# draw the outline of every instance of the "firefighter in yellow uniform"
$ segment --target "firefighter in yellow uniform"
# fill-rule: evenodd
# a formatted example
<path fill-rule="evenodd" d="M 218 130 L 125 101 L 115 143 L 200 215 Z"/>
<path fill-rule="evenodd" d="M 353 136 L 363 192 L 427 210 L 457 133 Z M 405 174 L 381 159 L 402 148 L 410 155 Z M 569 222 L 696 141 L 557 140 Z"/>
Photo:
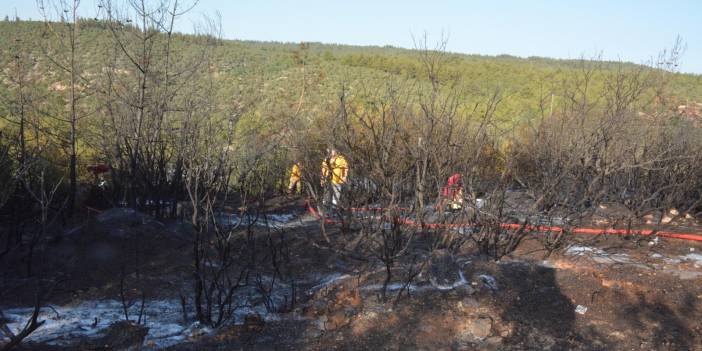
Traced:
<path fill-rule="evenodd" d="M 322 186 L 325 186 L 327 181 L 331 178 L 331 203 L 338 206 L 340 198 L 342 185 L 346 183 L 348 175 L 348 161 L 334 149 L 329 150 L 329 157 L 322 161 Z M 326 201 L 327 196 L 325 196 Z"/>
<path fill-rule="evenodd" d="M 301 175 L 302 177 L 301 168 L 299 162 L 295 162 L 292 167 L 290 176 L 289 180 L 288 193 L 290 194 L 294 193 L 298 193 L 298 194 L 302 192 L 302 184 Z"/>

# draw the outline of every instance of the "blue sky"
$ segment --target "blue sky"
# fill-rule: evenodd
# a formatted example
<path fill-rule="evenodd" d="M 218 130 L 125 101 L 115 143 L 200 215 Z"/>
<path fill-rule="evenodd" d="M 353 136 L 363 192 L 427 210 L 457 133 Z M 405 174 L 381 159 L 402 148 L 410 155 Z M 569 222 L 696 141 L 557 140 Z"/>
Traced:
<path fill-rule="evenodd" d="M 448 49 L 455 52 L 494 55 L 503 54 L 565 58 L 591 57 L 601 53 L 604 58 L 644 63 L 664 49 L 671 47 L 679 34 L 687 48 L 682 58 L 681 71 L 702 74 L 702 0 L 674 1 L 624 0 L 594 1 L 510 1 L 406 0 L 402 1 L 356 0 L 350 1 L 324 0 L 243 0 L 235 1 L 201 0 L 199 4 L 180 24 L 180 31 L 190 31 L 196 21 L 204 15 L 221 14 L 224 36 L 233 39 L 298 42 L 303 41 L 365 45 L 390 45 L 404 47 L 413 47 L 412 34 L 419 36 L 426 32 L 430 38 L 438 39 L 442 32 L 449 36 Z M 15 9 L 21 18 L 40 18 L 33 0 L 2 0 L 0 15 L 14 15 Z M 96 16 L 95 0 L 82 0 L 81 9 L 84 16 Z"/>

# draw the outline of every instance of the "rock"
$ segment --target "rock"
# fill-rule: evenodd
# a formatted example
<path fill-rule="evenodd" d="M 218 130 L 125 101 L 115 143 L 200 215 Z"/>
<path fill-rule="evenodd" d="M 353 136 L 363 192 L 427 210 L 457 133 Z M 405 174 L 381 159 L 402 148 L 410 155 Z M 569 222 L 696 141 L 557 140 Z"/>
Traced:
<path fill-rule="evenodd" d="M 462 273 L 461 268 L 453 256 L 446 250 L 436 250 L 432 253 L 427 270 L 427 275 L 431 284 L 436 288 L 442 290 L 449 290 L 464 284 L 465 280 Z"/>
<path fill-rule="evenodd" d="M 605 226 L 610 224 L 610 221 L 606 219 L 595 219 L 594 222 L 595 225 L 598 226 Z"/>
<path fill-rule="evenodd" d="M 492 321 L 490 318 L 483 317 L 475 319 L 468 319 L 459 321 L 456 325 L 455 333 L 460 343 L 482 341 L 491 335 L 492 327 Z"/>
<path fill-rule="evenodd" d="M 660 214 L 657 214 L 655 215 L 651 213 L 645 215 L 641 218 L 643 219 L 645 224 L 650 225 L 656 224 L 658 219 L 659 217 L 660 219 Z"/>
<path fill-rule="evenodd" d="M 138 325 L 131 322 L 121 321 L 113 324 L 108 327 L 105 336 L 99 340 L 99 346 L 116 350 L 139 350 L 141 349 L 149 329 L 142 325 Z"/>
<path fill-rule="evenodd" d="M 484 274 L 482 274 L 478 276 L 483 285 L 493 292 L 498 290 L 498 284 L 496 278 L 490 275 Z"/>

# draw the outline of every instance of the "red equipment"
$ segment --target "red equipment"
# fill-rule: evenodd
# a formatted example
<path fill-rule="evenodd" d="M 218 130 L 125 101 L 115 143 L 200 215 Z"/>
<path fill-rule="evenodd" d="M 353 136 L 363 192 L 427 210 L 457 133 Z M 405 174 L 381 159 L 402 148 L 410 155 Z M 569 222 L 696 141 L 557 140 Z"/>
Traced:
<path fill-rule="evenodd" d="M 88 170 L 95 175 L 96 175 L 108 172 L 110 169 L 111 168 L 107 165 L 103 164 L 95 164 L 97 165 L 87 167 Z"/>
<path fill-rule="evenodd" d="M 463 184 L 462 183 L 461 175 L 458 173 L 451 175 L 448 179 L 447 186 L 442 188 L 441 194 L 445 197 L 452 198 L 456 196 L 462 189 Z"/>

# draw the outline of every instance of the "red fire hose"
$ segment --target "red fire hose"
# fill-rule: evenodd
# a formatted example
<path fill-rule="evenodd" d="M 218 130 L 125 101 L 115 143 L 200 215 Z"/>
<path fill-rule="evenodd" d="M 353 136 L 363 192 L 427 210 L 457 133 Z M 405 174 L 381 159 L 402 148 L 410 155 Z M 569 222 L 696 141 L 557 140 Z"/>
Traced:
<path fill-rule="evenodd" d="M 647 229 L 625 229 L 607 228 L 603 229 L 591 228 L 573 228 L 569 232 L 575 234 L 604 235 L 626 235 L 649 236 L 654 235 L 661 237 L 702 242 L 702 234 L 680 233 Z M 406 225 L 420 227 L 428 229 L 473 227 L 475 224 L 465 223 L 419 223 L 408 218 L 401 218 L 400 223 Z M 529 225 L 525 228 L 532 231 L 544 233 L 553 232 L 557 233 L 565 231 L 563 227 L 553 226 L 535 226 Z M 309 201 L 306 201 L 306 206 L 309 212 L 314 216 L 328 224 L 343 224 L 343 220 L 338 220 L 330 218 L 323 218 L 311 205 Z M 374 208 L 351 208 L 350 212 L 374 212 L 381 211 L 384 209 L 372 207 Z M 518 229 L 524 226 L 520 224 L 508 223 L 501 223 L 500 227 L 506 229 Z M 408 210 L 405 208 L 397 208 L 400 210 Z"/>

